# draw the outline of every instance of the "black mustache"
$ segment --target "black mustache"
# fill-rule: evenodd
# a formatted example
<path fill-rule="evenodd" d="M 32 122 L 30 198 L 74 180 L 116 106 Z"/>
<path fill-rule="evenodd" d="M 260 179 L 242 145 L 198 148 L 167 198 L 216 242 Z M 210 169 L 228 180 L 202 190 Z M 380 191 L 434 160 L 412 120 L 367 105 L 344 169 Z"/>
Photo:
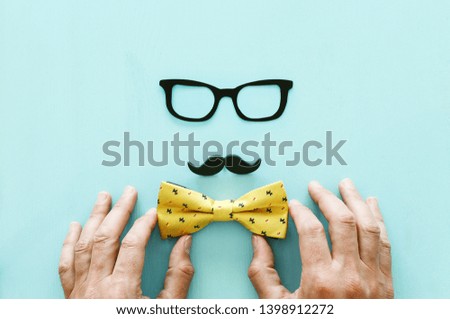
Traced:
<path fill-rule="evenodd" d="M 201 166 L 197 167 L 190 162 L 188 164 L 189 169 L 194 173 L 198 175 L 207 176 L 215 175 L 219 172 L 225 167 L 230 171 L 236 174 L 240 174 L 240 175 L 252 173 L 258 169 L 261 163 L 261 159 L 259 157 L 254 163 L 250 163 L 244 160 L 240 157 L 236 155 L 229 155 L 225 157 L 219 156 L 210 156 Z"/>

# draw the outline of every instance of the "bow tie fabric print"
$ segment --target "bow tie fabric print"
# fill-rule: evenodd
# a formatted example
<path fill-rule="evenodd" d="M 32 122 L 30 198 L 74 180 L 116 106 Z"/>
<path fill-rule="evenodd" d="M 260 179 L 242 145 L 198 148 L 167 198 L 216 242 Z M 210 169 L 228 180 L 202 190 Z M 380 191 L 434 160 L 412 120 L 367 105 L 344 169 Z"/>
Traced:
<path fill-rule="evenodd" d="M 251 191 L 236 200 L 215 200 L 206 195 L 169 182 L 161 182 L 157 208 L 159 230 L 162 239 L 178 237 L 187 234 L 197 232 L 212 222 L 237 221 L 253 233 L 269 237 L 284 239 L 286 235 L 288 223 L 288 202 L 283 183 L 279 181 Z"/>

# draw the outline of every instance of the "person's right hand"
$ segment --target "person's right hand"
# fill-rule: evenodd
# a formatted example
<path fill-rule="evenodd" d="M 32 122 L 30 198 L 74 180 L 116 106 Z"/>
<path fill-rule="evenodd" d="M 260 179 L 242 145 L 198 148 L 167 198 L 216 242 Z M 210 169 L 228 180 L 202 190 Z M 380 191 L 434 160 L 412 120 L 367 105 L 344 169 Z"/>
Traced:
<path fill-rule="evenodd" d="M 115 299 L 128 298 L 148 298 L 142 295 L 141 285 L 142 273 L 144 265 L 146 246 L 157 220 L 156 210 L 152 209 L 134 222 L 134 224 L 120 243 L 120 237 L 128 221 L 137 199 L 137 191 L 132 187 L 128 186 L 118 201 L 111 210 L 111 196 L 105 192 L 100 192 L 91 214 L 83 229 L 79 223 L 72 223 L 64 243 L 59 264 L 59 274 L 66 298 L 111 298 Z M 164 288 L 157 298 L 186 298 L 194 272 L 189 254 L 192 241 L 192 237 L 189 235 L 179 238 L 170 255 L 169 266 L 165 280 Z"/>
<path fill-rule="evenodd" d="M 323 225 L 308 208 L 293 199 L 290 204 L 290 212 L 299 234 L 300 253 L 302 262 L 302 272 L 300 286 L 293 294 L 282 285 L 279 277 L 274 267 L 274 258 L 269 245 L 263 237 L 253 235 L 252 240 L 254 255 L 248 271 L 249 276 L 260 298 L 394 298 L 392 279 L 390 244 L 388 240 L 386 230 L 376 198 L 369 198 L 364 202 L 351 180 L 345 178 L 339 186 L 343 201 L 316 182 L 310 182 L 309 187 L 309 193 L 312 198 L 319 206 L 329 223 L 329 232 L 332 244 L 331 253 L 328 245 Z"/>

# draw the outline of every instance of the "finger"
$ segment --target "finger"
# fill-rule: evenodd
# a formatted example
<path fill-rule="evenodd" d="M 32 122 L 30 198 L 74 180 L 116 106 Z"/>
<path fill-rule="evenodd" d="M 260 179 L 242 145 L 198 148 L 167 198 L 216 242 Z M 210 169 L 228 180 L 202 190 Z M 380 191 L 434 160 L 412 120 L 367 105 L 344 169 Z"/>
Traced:
<path fill-rule="evenodd" d="M 348 209 L 346 205 L 333 194 L 318 183 L 318 182 L 314 181 L 309 184 L 308 189 L 311 197 L 318 205 L 320 209 L 329 223 L 329 227 L 328 228 L 332 245 L 332 258 L 342 262 L 346 260 L 351 260 L 355 262 L 359 260 L 358 245 L 356 226 L 356 220 L 354 214 Z"/>
<path fill-rule="evenodd" d="M 262 236 L 252 235 L 252 243 L 254 254 L 248 270 L 248 275 L 260 299 L 261 298 L 280 298 L 287 297 L 290 293 L 282 284 L 277 272 L 274 267 L 274 259 L 272 251 L 268 243 Z"/>
<path fill-rule="evenodd" d="M 88 274 L 91 261 L 92 250 L 94 235 L 100 225 L 109 211 L 111 203 L 111 196 L 105 192 L 99 192 L 96 203 L 87 222 L 82 231 L 79 239 L 75 246 L 75 282 L 80 284 L 84 282 Z"/>
<path fill-rule="evenodd" d="M 159 294 L 158 298 L 171 299 L 175 299 L 186 298 L 192 278 L 194 274 L 194 269 L 190 259 L 190 250 L 192 242 L 192 236 L 188 235 L 180 237 L 172 250 L 169 261 L 169 265 L 164 284 L 164 288 Z"/>
<path fill-rule="evenodd" d="M 81 224 L 74 222 L 70 224 L 69 230 L 66 237 L 64 241 L 59 263 L 59 273 L 60 279 L 64 292 L 66 298 L 68 298 L 74 287 L 75 279 L 75 246 L 80 236 L 82 229 Z"/>
<path fill-rule="evenodd" d="M 346 178 L 339 183 L 339 188 L 342 198 L 349 209 L 353 212 L 356 219 L 358 239 L 359 254 L 362 261 L 371 269 L 378 269 L 379 265 L 379 255 L 378 253 L 380 237 L 380 228 L 374 216 L 366 202 L 361 197 L 358 191 L 350 179 Z"/>
<path fill-rule="evenodd" d="M 392 276 L 391 266 L 392 268 L 391 245 L 387 233 L 384 221 L 376 198 L 370 197 L 366 201 L 370 209 L 378 223 L 380 228 L 379 256 L 379 260 L 380 268 L 383 273 L 388 276 Z"/>
<path fill-rule="evenodd" d="M 125 227 L 134 208 L 137 198 L 137 192 L 133 187 L 127 186 L 120 198 L 105 218 L 103 222 L 97 230 L 94 237 L 94 243 L 92 251 L 92 257 L 89 274 L 89 277 L 95 280 L 103 278 L 112 274 L 119 249 L 120 241 L 120 237 Z"/>
<path fill-rule="evenodd" d="M 152 207 L 146 214 L 135 221 L 132 227 L 122 241 L 116 264 L 115 265 L 113 274 L 132 283 L 140 283 L 141 280 L 145 257 L 145 250 L 151 234 L 156 224 L 157 219 L 156 210 Z"/>
<path fill-rule="evenodd" d="M 331 263 L 331 256 L 326 237 L 323 225 L 309 209 L 296 200 L 292 200 L 289 206 L 289 210 L 298 232 L 299 236 L 300 253 L 303 267 L 314 267 L 320 265 L 326 265 Z"/>

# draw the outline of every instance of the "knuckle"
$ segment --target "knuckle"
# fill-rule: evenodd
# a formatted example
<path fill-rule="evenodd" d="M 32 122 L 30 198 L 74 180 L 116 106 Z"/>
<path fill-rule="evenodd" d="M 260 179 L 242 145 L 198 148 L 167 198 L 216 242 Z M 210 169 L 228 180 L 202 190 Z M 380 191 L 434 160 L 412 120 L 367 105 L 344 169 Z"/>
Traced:
<path fill-rule="evenodd" d="M 104 232 L 96 232 L 93 238 L 93 245 L 96 247 L 100 247 L 100 248 L 104 246 L 113 246 L 117 245 L 118 241 L 118 238 L 114 238 L 105 234 Z"/>
<path fill-rule="evenodd" d="M 190 279 L 192 278 L 195 272 L 195 270 L 192 264 L 190 263 L 183 263 L 174 267 L 170 267 L 168 271 L 168 274 L 173 274 L 177 277 L 182 277 Z"/>
<path fill-rule="evenodd" d="M 192 264 L 188 263 L 186 263 L 179 266 L 179 271 L 189 277 L 192 277 L 194 275 L 195 271 L 195 270 Z"/>
<path fill-rule="evenodd" d="M 378 224 L 376 223 L 369 223 L 361 226 L 361 230 L 365 233 L 373 235 L 377 237 L 379 237 L 381 232 L 381 230 Z"/>
<path fill-rule="evenodd" d="M 261 270 L 261 269 L 257 264 L 253 263 L 251 263 L 248 269 L 248 273 L 247 271 L 248 276 L 251 280 L 257 277 Z"/>
<path fill-rule="evenodd" d="M 250 280 L 253 281 L 258 280 L 258 278 L 262 278 L 278 276 L 277 272 L 273 266 L 274 265 L 265 265 L 257 263 L 251 263 L 248 269 L 247 273 Z"/>
<path fill-rule="evenodd" d="M 140 240 L 138 236 L 128 233 L 126 236 L 123 240 L 121 246 L 122 248 L 127 249 L 134 248 L 142 246 L 141 240 Z"/>
<path fill-rule="evenodd" d="M 391 253 L 391 244 L 387 239 L 383 238 L 382 237 L 380 241 L 381 249 L 384 251 L 388 254 L 390 255 Z"/>
<path fill-rule="evenodd" d="M 375 214 L 375 219 L 376 219 L 378 223 L 383 224 L 384 224 L 384 219 L 380 212 L 379 212 Z"/>
<path fill-rule="evenodd" d="M 88 240 L 81 240 L 77 242 L 75 246 L 75 253 L 83 253 L 91 250 L 92 246 L 92 242 Z"/>
<path fill-rule="evenodd" d="M 108 243 L 110 239 L 109 237 L 104 235 L 105 234 L 97 233 L 94 236 L 93 241 L 94 245 L 97 245 L 104 244 Z"/>
<path fill-rule="evenodd" d="M 350 227 L 355 227 L 356 225 L 356 220 L 354 215 L 350 212 L 341 212 L 336 218 L 336 222 L 341 224 L 346 225 Z"/>
<path fill-rule="evenodd" d="M 105 238 L 112 237 L 109 235 L 114 233 L 114 232 L 111 226 L 100 225 L 98 229 L 96 230 L 94 234 L 94 238 L 100 239 Z"/>
<path fill-rule="evenodd" d="M 71 265 L 67 264 L 69 263 L 61 262 L 58 267 L 58 272 L 60 277 L 64 276 L 67 273 L 71 270 Z"/>
<path fill-rule="evenodd" d="M 67 239 L 66 238 L 63 242 L 63 247 L 65 247 L 73 245 L 73 242 L 71 240 Z"/>

